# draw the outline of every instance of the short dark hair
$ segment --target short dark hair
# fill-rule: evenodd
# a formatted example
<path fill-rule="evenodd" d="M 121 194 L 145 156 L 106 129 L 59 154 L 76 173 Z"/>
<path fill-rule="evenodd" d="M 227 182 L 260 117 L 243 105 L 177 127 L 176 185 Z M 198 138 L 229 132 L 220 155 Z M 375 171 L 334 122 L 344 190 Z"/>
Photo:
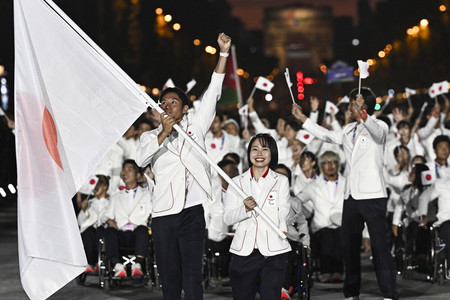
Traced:
<path fill-rule="evenodd" d="M 285 130 L 288 125 L 293 129 L 293 130 L 298 132 L 301 128 L 301 124 L 296 120 L 295 120 L 290 119 L 285 121 Z"/>
<path fill-rule="evenodd" d="M 360 91 L 359 92 L 359 88 L 354 88 L 354 89 L 350 91 L 349 96 L 350 100 L 356 100 L 356 95 L 359 93 L 363 96 L 365 104 L 367 105 L 367 114 L 371 116 L 374 112 L 376 103 L 376 96 L 372 90 L 370 88 L 366 87 L 361 87 Z"/>
<path fill-rule="evenodd" d="M 449 146 L 450 148 L 450 140 L 449 136 L 445 135 L 440 135 L 436 137 L 433 141 L 433 149 L 437 149 L 435 148 L 437 147 L 439 143 L 444 142 L 446 142 Z"/>
<path fill-rule="evenodd" d="M 227 166 L 232 164 L 236 166 L 236 162 L 232 160 L 228 159 L 222 159 L 221 161 L 216 164 L 222 169 Z"/>
<path fill-rule="evenodd" d="M 192 107 L 192 103 L 188 98 L 188 97 L 185 92 L 180 89 L 181 88 L 174 87 L 170 87 L 165 89 L 160 93 L 159 100 L 160 102 L 166 94 L 170 92 L 176 93 L 178 95 L 182 102 L 182 106 L 187 105 L 189 108 Z"/>
<path fill-rule="evenodd" d="M 288 179 L 290 185 L 291 183 L 292 177 L 292 173 L 290 169 L 284 164 L 279 164 L 275 167 L 275 171 L 277 169 L 284 169 L 286 171 L 287 175 L 286 175 Z"/>
<path fill-rule="evenodd" d="M 271 153 L 271 160 L 269 164 L 269 169 L 274 170 L 278 163 L 278 150 L 276 142 L 273 137 L 268 134 L 264 133 L 259 133 L 252 137 L 252 138 L 249 143 L 249 145 L 247 151 L 247 155 L 249 166 L 250 168 L 252 165 L 252 161 L 251 163 L 250 156 L 251 148 L 253 144 L 258 139 L 263 147 L 268 147 Z"/>
<path fill-rule="evenodd" d="M 233 161 L 238 165 L 240 162 L 240 158 L 238 154 L 233 152 L 228 152 L 230 153 L 225 154 L 222 159 L 224 160 L 228 158 L 225 157 L 229 157 L 228 159 L 232 160 Z"/>
<path fill-rule="evenodd" d="M 122 170 L 126 164 L 130 164 L 136 172 L 136 174 L 141 174 L 142 176 L 143 172 L 142 169 L 136 164 L 135 160 L 131 159 L 127 159 L 123 162 L 122 166 Z"/>
<path fill-rule="evenodd" d="M 404 127 L 409 127 L 407 128 L 411 129 L 411 123 L 405 120 L 402 120 L 398 122 L 396 126 L 398 130 L 399 130 Z"/>

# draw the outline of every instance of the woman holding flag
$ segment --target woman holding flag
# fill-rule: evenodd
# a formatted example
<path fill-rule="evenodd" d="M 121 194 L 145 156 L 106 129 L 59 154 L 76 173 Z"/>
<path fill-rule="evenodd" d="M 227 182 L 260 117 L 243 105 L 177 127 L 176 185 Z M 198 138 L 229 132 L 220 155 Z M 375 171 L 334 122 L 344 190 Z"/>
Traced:
<path fill-rule="evenodd" d="M 155 245 L 155 254 L 162 286 L 164 299 L 181 299 L 181 293 L 184 289 L 184 299 L 203 299 L 202 276 L 201 272 L 203 251 L 205 238 L 205 221 L 202 203 L 211 197 L 211 182 L 209 166 L 191 146 L 173 130 L 173 125 L 178 124 L 183 130 L 205 150 L 205 137 L 215 116 L 216 103 L 220 98 L 225 72 L 225 67 L 231 44 L 231 38 L 223 33 L 218 35 L 218 42 L 220 49 L 220 55 L 209 86 L 202 99 L 199 108 L 191 113 L 187 113 L 191 103 L 184 92 L 177 88 L 167 88 L 160 95 L 161 108 L 165 111 L 161 115 L 161 124 L 157 129 L 143 133 L 140 138 L 140 142 L 135 158 L 138 165 L 143 166 L 150 164 L 155 176 L 155 186 L 153 198 L 152 228 Z"/>

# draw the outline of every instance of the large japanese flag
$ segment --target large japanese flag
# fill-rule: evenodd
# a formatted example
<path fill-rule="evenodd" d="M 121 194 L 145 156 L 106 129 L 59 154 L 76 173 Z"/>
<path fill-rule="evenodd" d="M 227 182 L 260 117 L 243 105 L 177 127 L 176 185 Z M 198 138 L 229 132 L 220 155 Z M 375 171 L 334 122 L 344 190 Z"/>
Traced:
<path fill-rule="evenodd" d="M 23 288 L 31 299 L 45 299 L 85 270 L 86 260 L 71 200 L 74 194 L 88 178 L 96 165 L 142 112 L 146 110 L 149 97 L 119 68 L 50 0 L 14 0 L 15 53 L 15 88 L 16 138 L 18 181 L 18 235 L 20 274 Z"/>

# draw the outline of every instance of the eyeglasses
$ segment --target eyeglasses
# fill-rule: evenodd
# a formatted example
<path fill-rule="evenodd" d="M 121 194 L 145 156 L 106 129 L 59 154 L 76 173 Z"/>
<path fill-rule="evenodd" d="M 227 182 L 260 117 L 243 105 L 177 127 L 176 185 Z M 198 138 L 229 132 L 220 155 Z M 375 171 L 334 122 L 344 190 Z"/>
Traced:
<path fill-rule="evenodd" d="M 322 162 L 322 165 L 337 165 L 337 162 L 335 161 L 326 161 Z"/>

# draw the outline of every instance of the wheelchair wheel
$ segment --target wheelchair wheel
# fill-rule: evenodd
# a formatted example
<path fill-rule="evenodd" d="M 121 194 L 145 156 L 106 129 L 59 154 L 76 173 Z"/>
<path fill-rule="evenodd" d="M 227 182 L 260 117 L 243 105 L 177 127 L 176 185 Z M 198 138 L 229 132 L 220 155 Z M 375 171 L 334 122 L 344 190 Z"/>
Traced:
<path fill-rule="evenodd" d="M 312 284 L 311 272 L 310 267 L 311 266 L 310 261 L 311 259 L 307 251 L 307 247 L 300 244 L 297 251 L 298 262 L 297 263 L 297 291 L 299 300 L 310 300 L 310 291 Z"/>
<path fill-rule="evenodd" d="M 438 232 L 435 227 L 430 227 L 430 248 L 428 260 L 429 264 L 428 265 L 427 279 L 432 282 L 436 282 L 441 285 L 445 277 L 445 269 L 443 256 L 444 252 L 445 245 L 441 244 L 441 240 Z"/>

